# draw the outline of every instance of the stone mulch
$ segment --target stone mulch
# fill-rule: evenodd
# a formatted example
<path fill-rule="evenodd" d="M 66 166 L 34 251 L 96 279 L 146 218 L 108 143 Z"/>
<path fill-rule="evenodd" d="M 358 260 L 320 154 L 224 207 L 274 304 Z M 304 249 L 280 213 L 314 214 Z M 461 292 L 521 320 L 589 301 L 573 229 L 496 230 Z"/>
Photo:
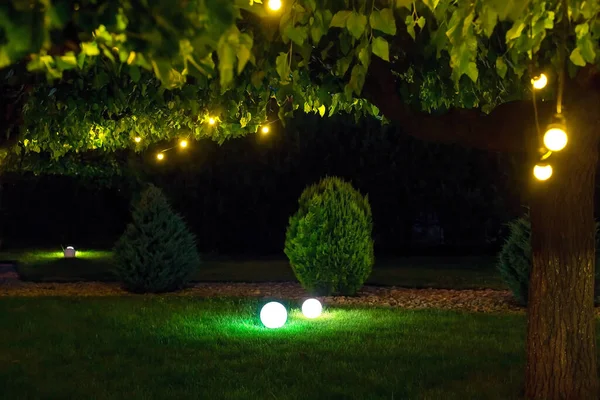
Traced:
<path fill-rule="evenodd" d="M 509 291 L 485 290 L 408 289 L 404 288 L 365 286 L 357 295 L 352 297 L 340 296 L 319 298 L 325 305 L 349 305 L 394 307 L 406 309 L 437 309 L 492 313 L 523 313 L 524 309 L 515 304 Z M 297 283 L 197 283 L 191 287 L 176 293 L 163 294 L 162 296 L 232 297 L 275 298 L 297 300 L 308 297 L 306 293 Z M 11 282 L 0 283 L 0 296 L 20 296 L 25 297 L 48 296 L 136 296 L 125 291 L 116 283 L 83 282 L 77 283 L 36 283 L 11 280 Z"/>

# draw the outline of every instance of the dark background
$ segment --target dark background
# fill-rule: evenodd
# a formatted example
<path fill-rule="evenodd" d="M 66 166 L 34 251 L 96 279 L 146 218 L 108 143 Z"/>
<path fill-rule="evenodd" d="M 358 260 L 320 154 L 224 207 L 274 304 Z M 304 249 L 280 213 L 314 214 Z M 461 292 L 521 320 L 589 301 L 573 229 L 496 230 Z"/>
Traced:
<path fill-rule="evenodd" d="M 281 255 L 288 218 L 296 209 L 298 197 L 306 186 L 327 175 L 336 175 L 347 179 L 364 194 L 368 194 L 373 213 L 376 250 L 379 255 L 423 254 L 471 254 L 495 252 L 504 240 L 506 222 L 524 212 L 524 195 L 530 172 L 522 155 L 483 152 L 454 146 L 421 142 L 404 135 L 400 127 L 373 120 L 356 123 L 352 117 L 320 118 L 316 116 L 302 116 L 288 121 L 285 127 L 274 124 L 268 136 L 252 135 L 218 144 L 210 140 L 192 141 L 185 151 L 174 150 L 167 153 L 165 161 L 159 164 L 154 160 L 154 147 L 142 155 L 128 154 L 127 174 L 116 178 L 108 185 L 100 185 L 92 179 L 57 176 L 9 175 L 4 178 L 2 196 L 2 247 L 7 248 L 27 246 L 59 247 L 71 244 L 81 247 L 111 247 L 128 222 L 131 202 L 144 182 L 151 182 L 164 189 L 174 208 L 183 215 L 197 236 L 199 249 L 205 253 L 252 255 Z"/>

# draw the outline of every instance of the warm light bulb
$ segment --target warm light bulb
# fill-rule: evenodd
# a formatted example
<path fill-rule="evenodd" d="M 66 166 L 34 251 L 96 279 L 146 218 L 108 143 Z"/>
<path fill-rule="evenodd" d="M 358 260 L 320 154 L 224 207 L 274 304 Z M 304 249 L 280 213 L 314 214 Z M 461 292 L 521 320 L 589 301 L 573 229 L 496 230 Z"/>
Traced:
<path fill-rule="evenodd" d="M 548 127 L 543 139 L 545 147 L 549 150 L 554 151 L 559 151 L 565 148 L 568 141 L 568 137 L 563 125 L 557 124 L 553 124 Z"/>
<path fill-rule="evenodd" d="M 280 0 L 269 0 L 268 3 L 268 8 L 273 11 L 278 11 L 281 9 L 282 5 L 282 1 Z"/>
<path fill-rule="evenodd" d="M 268 126 L 263 126 L 261 130 L 262 134 L 268 134 L 270 130 Z"/>
<path fill-rule="evenodd" d="M 185 148 L 189 145 L 188 144 L 187 140 L 181 140 L 179 144 L 181 148 Z"/>
<path fill-rule="evenodd" d="M 209 125 L 215 125 L 216 121 L 213 117 L 210 117 L 208 121 Z"/>
<path fill-rule="evenodd" d="M 156 157 L 159 161 L 164 159 L 164 154 L 162 153 L 158 153 Z"/>
<path fill-rule="evenodd" d="M 536 179 L 540 180 L 541 181 L 546 181 L 552 176 L 553 172 L 552 166 L 548 164 L 537 164 L 534 168 L 533 173 Z"/>
<path fill-rule="evenodd" d="M 136 143 L 140 143 L 141 141 L 141 137 L 138 136 L 134 138 L 134 140 Z"/>
<path fill-rule="evenodd" d="M 543 73 L 531 80 L 534 89 L 540 90 L 547 86 L 548 80 L 546 75 Z"/>

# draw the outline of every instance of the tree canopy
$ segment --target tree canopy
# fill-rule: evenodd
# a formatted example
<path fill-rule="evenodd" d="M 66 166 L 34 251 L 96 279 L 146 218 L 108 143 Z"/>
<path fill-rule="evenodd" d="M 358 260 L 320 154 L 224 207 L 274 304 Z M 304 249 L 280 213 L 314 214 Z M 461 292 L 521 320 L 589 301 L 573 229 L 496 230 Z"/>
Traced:
<path fill-rule="evenodd" d="M 515 110 L 532 114 L 531 106 L 515 101 L 528 97 L 530 77 L 542 70 L 557 71 L 561 48 L 567 52 L 570 76 L 599 62 L 600 2 L 580 0 L 372 0 L 283 0 L 281 9 L 274 11 L 259 0 L 158 0 L 154 1 L 136 0 L 11 0 L 0 6 L 0 66 L 4 81 L 6 135 L 3 154 L 48 153 L 53 160 L 77 151 L 132 149 L 141 151 L 150 144 L 182 137 L 209 138 L 219 141 L 255 132 L 261 125 L 291 116 L 296 111 L 331 115 L 342 112 L 400 120 L 410 133 L 451 142 L 466 137 L 474 146 L 494 148 L 513 146 L 505 133 L 497 135 L 489 121 L 479 124 L 481 114 L 495 114 L 498 122 L 519 116 Z M 434 120 L 425 115 L 442 111 L 445 116 Z M 454 115 L 461 115 L 460 128 Z M 568 19 L 562 17 L 568 5 Z M 425 112 L 416 117 L 414 109 Z M 476 109 L 466 114 L 462 109 Z"/>

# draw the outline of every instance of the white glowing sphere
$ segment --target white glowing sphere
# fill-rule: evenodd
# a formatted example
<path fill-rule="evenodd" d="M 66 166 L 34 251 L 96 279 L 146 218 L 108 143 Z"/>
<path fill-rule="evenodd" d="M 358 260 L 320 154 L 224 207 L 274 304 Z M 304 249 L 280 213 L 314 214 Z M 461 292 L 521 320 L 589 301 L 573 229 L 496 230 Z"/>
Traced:
<path fill-rule="evenodd" d="M 64 257 L 67 258 L 73 258 L 76 256 L 76 252 L 74 248 L 75 247 L 69 246 L 65 249 L 64 250 Z"/>
<path fill-rule="evenodd" d="M 281 304 L 277 302 L 269 302 L 263 306 L 260 313 L 260 317 L 261 321 L 265 327 L 270 328 L 278 328 L 282 327 L 285 323 L 287 319 L 287 311 L 285 307 Z"/>
<path fill-rule="evenodd" d="M 316 318 L 320 316 L 322 312 L 322 306 L 318 299 L 311 298 L 306 300 L 302 305 L 302 312 L 305 317 L 311 319 Z"/>
<path fill-rule="evenodd" d="M 268 8 L 273 11 L 277 11 L 281 9 L 282 5 L 282 1 L 280 0 L 269 0 L 268 3 Z"/>

